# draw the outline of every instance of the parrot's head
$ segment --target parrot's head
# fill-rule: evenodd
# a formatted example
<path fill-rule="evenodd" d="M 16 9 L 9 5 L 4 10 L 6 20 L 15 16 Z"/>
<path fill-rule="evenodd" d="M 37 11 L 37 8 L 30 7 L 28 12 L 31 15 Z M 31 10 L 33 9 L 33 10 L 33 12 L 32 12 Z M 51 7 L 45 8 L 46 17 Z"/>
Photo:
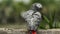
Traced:
<path fill-rule="evenodd" d="M 42 4 L 38 3 L 34 3 L 33 5 L 32 3 L 32 9 L 39 11 L 41 11 L 43 7 L 42 8 Z"/>

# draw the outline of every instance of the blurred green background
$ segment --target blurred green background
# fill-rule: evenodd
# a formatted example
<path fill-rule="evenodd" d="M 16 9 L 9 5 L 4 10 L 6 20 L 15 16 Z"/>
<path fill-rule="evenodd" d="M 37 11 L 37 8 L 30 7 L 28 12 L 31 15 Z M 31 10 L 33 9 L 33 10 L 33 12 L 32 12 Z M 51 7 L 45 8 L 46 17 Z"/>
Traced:
<path fill-rule="evenodd" d="M 15 27 L 17 27 L 21 25 L 22 24 L 26 24 L 24 19 L 22 18 L 20 14 L 21 14 L 22 11 L 26 11 L 30 9 L 31 5 L 34 3 L 41 3 L 43 6 L 42 15 L 43 13 L 43 19 L 41 23 L 40 24 L 39 29 L 49 29 L 56 28 L 60 28 L 60 0 L 0 0 L 0 24 L 1 26 L 0 27 L 5 27 L 5 24 L 7 28 L 8 25 L 6 24 L 12 24 L 13 27 L 15 23 L 17 25 L 19 25 Z M 10 26 L 9 25 L 9 27 L 10 27 Z"/>

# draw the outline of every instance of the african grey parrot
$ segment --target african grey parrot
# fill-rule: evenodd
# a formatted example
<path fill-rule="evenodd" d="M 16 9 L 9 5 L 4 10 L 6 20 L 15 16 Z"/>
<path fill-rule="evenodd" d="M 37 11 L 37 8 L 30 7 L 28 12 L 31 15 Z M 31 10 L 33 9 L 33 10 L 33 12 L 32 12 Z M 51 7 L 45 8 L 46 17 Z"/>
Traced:
<path fill-rule="evenodd" d="M 29 30 L 36 30 L 38 26 L 39 25 L 42 18 L 41 17 L 41 13 L 40 12 L 42 9 L 42 5 L 39 3 L 34 3 L 34 5 L 33 3 L 31 7 L 28 11 L 21 13 L 21 16 L 27 21 L 28 25 L 27 25 Z"/>

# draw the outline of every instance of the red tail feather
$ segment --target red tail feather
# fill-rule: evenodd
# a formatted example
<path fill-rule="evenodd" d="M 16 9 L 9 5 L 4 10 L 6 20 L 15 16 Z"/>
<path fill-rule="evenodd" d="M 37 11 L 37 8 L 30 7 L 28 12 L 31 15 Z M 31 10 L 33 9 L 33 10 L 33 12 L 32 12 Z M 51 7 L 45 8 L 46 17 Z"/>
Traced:
<path fill-rule="evenodd" d="M 36 31 L 32 31 L 32 34 L 36 34 Z"/>

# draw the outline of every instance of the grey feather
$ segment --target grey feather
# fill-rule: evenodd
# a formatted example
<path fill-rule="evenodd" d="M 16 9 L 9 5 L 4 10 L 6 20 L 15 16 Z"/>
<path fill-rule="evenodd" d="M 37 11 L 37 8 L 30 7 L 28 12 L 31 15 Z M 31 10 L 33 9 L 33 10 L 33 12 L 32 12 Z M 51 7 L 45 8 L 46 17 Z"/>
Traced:
<path fill-rule="evenodd" d="M 34 6 L 38 3 L 34 3 L 36 4 L 33 4 L 32 8 L 29 10 L 23 13 L 22 12 L 22 17 L 27 21 L 29 29 L 28 27 L 28 29 L 32 30 L 36 30 L 38 26 L 40 21 L 41 21 L 41 13 L 37 11 L 35 7 Z M 35 12 L 35 13 L 34 14 L 34 12 Z M 32 14 L 33 14 L 33 15 L 32 16 Z"/>

